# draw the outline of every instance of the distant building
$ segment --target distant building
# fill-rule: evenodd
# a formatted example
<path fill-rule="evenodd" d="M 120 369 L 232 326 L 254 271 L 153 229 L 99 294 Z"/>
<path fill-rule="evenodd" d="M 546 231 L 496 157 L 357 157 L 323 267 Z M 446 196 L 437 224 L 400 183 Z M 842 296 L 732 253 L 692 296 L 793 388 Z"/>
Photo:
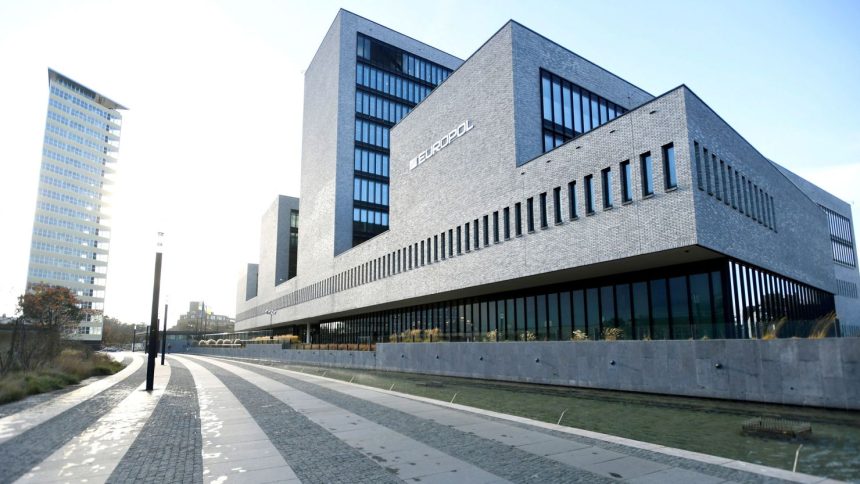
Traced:
<path fill-rule="evenodd" d="M 67 287 L 80 299 L 84 317 L 79 324 L 64 329 L 68 338 L 96 343 L 102 340 L 102 326 L 110 234 L 110 220 L 105 199 L 110 190 L 119 148 L 123 106 L 49 68 L 49 100 L 27 279 L 27 287 L 39 283 Z"/>
<path fill-rule="evenodd" d="M 206 307 L 205 302 L 192 301 L 189 304 L 188 312 L 180 316 L 179 320 L 173 330 L 178 331 L 193 331 L 201 333 L 213 333 L 230 332 L 234 331 L 235 320 L 227 316 L 214 314 L 210 309 Z"/>

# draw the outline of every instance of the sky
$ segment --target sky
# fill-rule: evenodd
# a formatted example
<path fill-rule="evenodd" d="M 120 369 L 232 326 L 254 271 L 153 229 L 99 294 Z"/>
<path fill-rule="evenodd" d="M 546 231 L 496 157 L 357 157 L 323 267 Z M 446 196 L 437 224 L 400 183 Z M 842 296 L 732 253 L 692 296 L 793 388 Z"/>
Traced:
<path fill-rule="evenodd" d="M 170 305 L 170 326 L 192 301 L 203 301 L 216 313 L 234 316 L 237 279 L 245 264 L 258 260 L 260 218 L 278 194 L 299 196 L 303 74 L 340 7 L 351 11 L 465 59 L 511 18 L 657 96 L 684 83 L 762 153 L 852 204 L 855 216 L 860 198 L 860 21 L 860 1 L 601 1 L 407 1 L 151 0 L 144 2 L 97 0 L 0 0 L 0 284 L 0 313 L 14 314 L 18 295 L 24 293 L 48 98 L 48 67 L 126 106 L 116 180 L 111 196 L 112 230 L 105 313 L 128 323 L 149 322 L 156 232 L 166 233 L 161 295 Z"/>

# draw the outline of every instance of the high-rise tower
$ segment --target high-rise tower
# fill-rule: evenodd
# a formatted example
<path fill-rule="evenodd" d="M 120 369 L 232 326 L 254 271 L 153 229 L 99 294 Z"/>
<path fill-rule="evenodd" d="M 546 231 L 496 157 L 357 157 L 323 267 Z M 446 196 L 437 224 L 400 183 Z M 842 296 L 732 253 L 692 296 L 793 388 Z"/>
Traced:
<path fill-rule="evenodd" d="M 389 130 L 463 62 L 457 58 L 350 12 L 340 10 L 305 75 L 305 93 L 301 189 L 303 230 L 314 231 L 313 238 L 332 242 L 299 248 L 298 265 L 299 273 L 339 254 L 388 229 L 389 223 Z"/>
<path fill-rule="evenodd" d="M 49 83 L 50 91 L 27 280 L 27 285 L 42 283 L 67 287 L 81 300 L 84 318 L 77 326 L 65 329 L 66 337 L 93 342 L 101 341 L 110 234 L 110 222 L 105 199 L 108 194 L 119 146 L 123 106 L 49 68 Z"/>

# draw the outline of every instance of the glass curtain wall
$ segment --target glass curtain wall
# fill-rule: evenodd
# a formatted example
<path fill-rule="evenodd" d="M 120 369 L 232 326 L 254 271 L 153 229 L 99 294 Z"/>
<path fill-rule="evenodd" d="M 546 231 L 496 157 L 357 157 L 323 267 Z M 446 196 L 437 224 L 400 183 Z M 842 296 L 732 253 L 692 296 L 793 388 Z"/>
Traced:
<path fill-rule="evenodd" d="M 761 337 L 768 325 L 785 318 L 788 323 L 780 337 L 807 336 L 820 318 L 834 309 L 833 295 L 814 288 L 736 261 L 716 260 L 618 276 L 474 298 L 460 299 L 363 315 L 321 323 L 318 343 L 472 341 L 538 341 L 584 339 L 695 339 L 748 338 Z"/>
<path fill-rule="evenodd" d="M 389 165 L 390 129 L 406 115 L 438 85 L 450 75 L 451 70 L 359 33 L 357 39 L 356 87 L 355 100 L 353 247 L 386 230 L 389 225 Z"/>

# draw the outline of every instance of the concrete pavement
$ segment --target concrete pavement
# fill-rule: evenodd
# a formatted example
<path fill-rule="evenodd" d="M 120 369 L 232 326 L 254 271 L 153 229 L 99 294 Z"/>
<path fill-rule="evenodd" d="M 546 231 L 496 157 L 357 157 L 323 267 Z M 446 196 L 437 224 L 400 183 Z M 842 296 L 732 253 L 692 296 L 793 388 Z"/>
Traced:
<path fill-rule="evenodd" d="M 29 407 L 20 404 L 17 411 L 0 419 L 0 482 L 303 482 L 307 483 L 364 482 L 630 482 L 634 483 L 821 482 L 825 479 L 515 417 L 241 361 L 186 355 L 169 355 L 167 367 L 156 366 L 156 390 L 150 394 L 141 390 L 145 374 L 143 354 L 130 355 L 132 363 L 118 374 Z"/>

